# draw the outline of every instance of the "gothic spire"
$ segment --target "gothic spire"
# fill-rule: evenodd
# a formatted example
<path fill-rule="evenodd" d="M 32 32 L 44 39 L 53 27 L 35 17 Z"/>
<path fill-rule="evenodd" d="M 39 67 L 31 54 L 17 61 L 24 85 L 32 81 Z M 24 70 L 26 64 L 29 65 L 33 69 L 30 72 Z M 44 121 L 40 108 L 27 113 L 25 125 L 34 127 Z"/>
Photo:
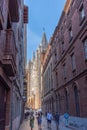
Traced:
<path fill-rule="evenodd" d="M 47 46 L 47 42 L 46 33 L 44 32 L 42 36 L 41 46 L 41 50 L 42 52 L 46 50 Z"/>
<path fill-rule="evenodd" d="M 35 52 L 33 52 L 33 62 L 35 59 Z"/>

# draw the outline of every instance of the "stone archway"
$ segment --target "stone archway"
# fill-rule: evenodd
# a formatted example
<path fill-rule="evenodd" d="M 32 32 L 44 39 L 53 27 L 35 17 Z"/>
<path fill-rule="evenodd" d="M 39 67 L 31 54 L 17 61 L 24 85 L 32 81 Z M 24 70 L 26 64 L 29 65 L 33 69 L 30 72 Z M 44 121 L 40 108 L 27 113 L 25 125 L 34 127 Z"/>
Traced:
<path fill-rule="evenodd" d="M 74 94 L 75 104 L 76 116 L 80 116 L 80 109 L 79 98 L 79 94 L 80 90 L 78 82 L 74 82 L 72 86 L 73 88 Z"/>
<path fill-rule="evenodd" d="M 61 92 L 59 90 L 58 95 L 58 113 L 61 113 Z"/>
<path fill-rule="evenodd" d="M 80 91 L 79 85 L 77 81 L 76 81 L 75 82 L 74 81 L 72 85 L 73 89 L 75 85 L 76 86 L 79 93 Z"/>

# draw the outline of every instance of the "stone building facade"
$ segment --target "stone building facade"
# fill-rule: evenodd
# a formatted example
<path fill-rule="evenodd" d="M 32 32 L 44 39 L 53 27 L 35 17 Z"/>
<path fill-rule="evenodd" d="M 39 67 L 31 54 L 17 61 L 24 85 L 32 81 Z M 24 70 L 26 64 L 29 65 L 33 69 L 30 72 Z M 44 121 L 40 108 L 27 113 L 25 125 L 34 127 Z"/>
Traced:
<path fill-rule="evenodd" d="M 23 42 L 24 44 L 23 45 L 24 51 L 23 49 L 24 53 L 23 52 L 24 56 L 23 54 L 24 63 L 24 87 L 23 94 L 24 92 L 23 96 L 24 95 L 25 104 L 26 106 L 27 96 L 27 72 L 26 68 L 27 64 L 27 30 L 28 16 L 28 6 L 24 5 L 24 13 L 23 18 L 24 26 L 23 37 L 24 35 Z"/>
<path fill-rule="evenodd" d="M 42 94 L 41 96 L 42 91 L 41 76 L 41 59 L 40 61 L 41 57 L 41 53 L 46 51 L 47 45 L 47 41 L 45 32 L 42 37 L 42 39 L 41 43 L 36 51 L 36 54 L 34 53 L 33 52 L 33 56 L 32 60 L 29 61 L 27 68 L 27 106 L 28 106 L 34 109 L 38 109 L 41 108 L 41 100 Z"/>
<path fill-rule="evenodd" d="M 56 28 L 55 29 L 51 42 L 52 48 L 53 71 L 52 69 L 53 76 L 53 98 L 54 108 L 53 112 L 59 111 L 58 112 L 61 114 L 65 114 L 63 113 L 68 112 L 70 115 L 83 117 L 87 117 L 87 71 L 87 1 L 85 0 L 67 0 L 63 11 L 58 24 Z M 48 104 L 43 104 L 49 106 L 49 102 Z"/>
<path fill-rule="evenodd" d="M 0 130 L 15 130 L 19 128 L 20 123 L 22 119 L 23 109 L 23 92 L 24 72 L 24 68 L 23 63 L 24 65 L 23 56 L 23 33 L 23 13 L 24 5 L 22 0 L 18 1 L 19 0 L 0 0 Z"/>
<path fill-rule="evenodd" d="M 52 52 L 52 46 L 49 44 L 51 43 L 49 43 L 45 53 L 44 56 L 44 58 L 42 60 L 42 109 L 44 114 L 50 110 L 51 110 L 52 113 L 54 110 L 53 94 L 53 72 L 52 74 L 53 67 Z M 43 57 L 43 54 L 42 55 Z"/>

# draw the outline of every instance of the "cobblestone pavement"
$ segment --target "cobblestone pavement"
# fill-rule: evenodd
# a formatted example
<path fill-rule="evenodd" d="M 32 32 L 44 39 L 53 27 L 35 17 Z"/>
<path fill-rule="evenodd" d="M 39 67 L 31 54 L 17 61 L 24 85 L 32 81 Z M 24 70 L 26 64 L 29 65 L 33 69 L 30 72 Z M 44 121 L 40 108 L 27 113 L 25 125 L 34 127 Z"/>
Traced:
<path fill-rule="evenodd" d="M 21 125 L 19 130 L 31 130 L 29 124 L 29 120 L 24 120 L 22 124 Z M 45 117 L 43 117 L 42 120 L 42 130 L 49 130 L 47 127 L 47 123 Z M 56 125 L 54 121 L 52 121 L 51 128 L 51 130 L 56 130 Z M 32 130 L 39 130 L 38 127 L 36 118 L 35 117 L 34 129 Z"/>
<path fill-rule="evenodd" d="M 72 126 L 69 124 L 66 125 L 65 119 L 63 118 L 63 116 L 60 117 L 60 121 L 59 121 L 59 129 L 58 130 L 87 130 L 87 127 L 86 126 L 87 126 L 86 121 L 85 124 L 86 124 L 86 126 L 83 125 L 83 126 L 80 125 L 81 126 L 81 128 L 80 127 L 75 127 L 74 125 Z M 19 130 L 31 130 L 29 125 L 29 119 L 23 121 L 23 123 L 21 125 Z M 42 117 L 42 130 L 50 130 L 50 129 L 47 128 L 47 121 L 46 121 L 46 118 L 44 116 Z M 57 130 L 56 128 L 56 125 L 54 120 L 53 119 L 51 124 L 51 130 Z M 37 119 L 35 118 L 34 129 L 33 130 L 40 130 L 38 129 L 38 125 L 37 125 Z M 72 121 L 69 119 L 69 121 Z M 81 122 L 81 123 L 83 123 Z M 80 123 L 80 122 L 79 123 Z M 76 124 L 75 125 L 76 125 Z"/>

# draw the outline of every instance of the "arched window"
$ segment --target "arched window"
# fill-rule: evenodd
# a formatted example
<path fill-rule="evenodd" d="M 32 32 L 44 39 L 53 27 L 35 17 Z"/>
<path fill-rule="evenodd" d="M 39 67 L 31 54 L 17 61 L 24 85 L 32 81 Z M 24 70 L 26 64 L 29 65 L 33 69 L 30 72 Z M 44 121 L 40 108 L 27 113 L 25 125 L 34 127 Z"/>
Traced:
<path fill-rule="evenodd" d="M 77 86 L 74 86 L 74 91 L 75 99 L 76 111 L 76 115 L 79 116 L 80 116 L 80 112 L 79 101 L 78 91 Z"/>
<path fill-rule="evenodd" d="M 51 101 L 52 105 L 51 103 L 52 107 L 51 105 L 52 112 L 54 112 L 54 100 L 52 96 Z"/>
<path fill-rule="evenodd" d="M 58 95 L 58 111 L 60 114 L 61 110 L 61 98 L 59 93 Z"/>
<path fill-rule="evenodd" d="M 87 75 L 85 78 L 85 84 L 87 84 Z"/>
<path fill-rule="evenodd" d="M 87 61 L 87 37 L 84 41 L 84 48 L 85 58 Z"/>
<path fill-rule="evenodd" d="M 58 97 L 56 93 L 56 110 L 58 113 Z"/>
<path fill-rule="evenodd" d="M 68 94 L 67 90 L 65 90 L 65 94 L 66 106 L 66 111 L 68 114 L 69 109 L 68 100 Z"/>

